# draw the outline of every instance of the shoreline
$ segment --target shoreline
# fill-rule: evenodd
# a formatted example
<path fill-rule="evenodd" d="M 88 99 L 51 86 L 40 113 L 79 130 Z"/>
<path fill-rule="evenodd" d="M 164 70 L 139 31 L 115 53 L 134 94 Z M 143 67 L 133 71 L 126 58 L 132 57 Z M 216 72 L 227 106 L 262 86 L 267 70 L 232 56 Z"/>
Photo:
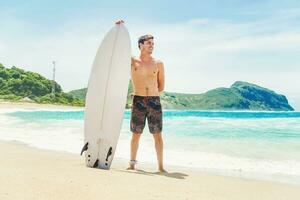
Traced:
<path fill-rule="evenodd" d="M 17 102 L 2 100 L 0 100 L 0 109 L 7 108 L 14 108 L 33 109 L 53 109 L 72 110 L 84 110 L 85 107 L 83 105 L 82 107 L 78 106 L 61 105 L 57 104 L 43 104 L 27 102 Z M 181 110 L 175 109 L 163 109 L 163 111 L 192 111 L 211 112 L 258 112 L 271 112 L 269 113 L 276 112 L 289 112 L 291 113 L 296 112 L 294 113 L 300 112 L 299 110 L 289 111 L 278 111 L 258 110 L 209 110 L 189 109 L 185 109 Z M 126 111 L 130 110 L 130 107 L 129 109 L 125 109 Z"/>
<path fill-rule="evenodd" d="M 285 199 L 296 199 L 300 194 L 300 187 L 267 181 L 254 180 L 216 175 L 179 168 L 170 168 L 169 173 L 157 173 L 153 166 L 142 166 L 138 171 L 131 171 L 125 170 L 128 163 L 118 159 L 115 159 L 110 170 L 105 170 L 89 168 L 85 167 L 84 158 L 78 155 L 77 156 L 70 153 L 39 149 L 15 142 L 8 142 L 0 141 L 1 160 L 0 173 L 0 195 L 1 199 L 79 199 L 94 199 L 98 196 L 110 199 L 118 199 L 122 198 L 129 199 L 201 199 L 241 199 L 245 200 L 252 199 L 264 199 L 268 200 Z"/>

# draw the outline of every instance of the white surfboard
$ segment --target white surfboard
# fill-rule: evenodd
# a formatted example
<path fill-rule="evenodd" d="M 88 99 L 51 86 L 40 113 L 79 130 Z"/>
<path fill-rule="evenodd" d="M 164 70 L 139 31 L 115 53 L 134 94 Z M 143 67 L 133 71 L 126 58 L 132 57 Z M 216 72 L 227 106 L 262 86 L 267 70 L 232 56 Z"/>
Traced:
<path fill-rule="evenodd" d="M 85 104 L 84 125 L 84 146 L 81 152 L 81 155 L 85 150 L 85 162 L 87 167 L 95 167 L 105 169 L 109 169 L 114 156 L 122 124 L 127 97 L 128 86 L 130 78 L 131 52 L 131 45 L 128 31 L 124 25 L 120 24 L 121 25 L 115 25 L 105 36 L 98 50 L 91 70 Z"/>

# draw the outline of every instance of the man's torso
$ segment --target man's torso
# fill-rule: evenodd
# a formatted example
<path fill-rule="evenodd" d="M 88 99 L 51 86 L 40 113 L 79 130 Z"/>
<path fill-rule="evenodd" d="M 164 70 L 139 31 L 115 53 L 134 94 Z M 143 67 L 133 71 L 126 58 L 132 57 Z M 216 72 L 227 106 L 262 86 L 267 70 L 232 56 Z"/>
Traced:
<path fill-rule="evenodd" d="M 131 74 L 132 84 L 133 82 L 134 95 L 145 96 L 159 96 L 158 85 L 158 72 L 159 72 L 157 63 L 154 59 L 150 62 L 149 63 L 145 63 L 141 62 L 141 60 L 137 58 L 133 58 L 132 61 Z"/>

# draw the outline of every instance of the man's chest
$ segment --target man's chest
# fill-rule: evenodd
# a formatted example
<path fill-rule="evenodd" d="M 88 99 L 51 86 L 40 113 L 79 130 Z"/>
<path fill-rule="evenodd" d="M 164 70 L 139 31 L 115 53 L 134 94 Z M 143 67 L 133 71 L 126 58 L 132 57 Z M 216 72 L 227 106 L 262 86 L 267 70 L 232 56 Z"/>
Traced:
<path fill-rule="evenodd" d="M 152 77 L 152 78 L 157 77 L 158 69 L 156 65 L 155 64 L 147 65 L 139 63 L 135 63 L 132 67 L 132 74 L 137 76 Z"/>

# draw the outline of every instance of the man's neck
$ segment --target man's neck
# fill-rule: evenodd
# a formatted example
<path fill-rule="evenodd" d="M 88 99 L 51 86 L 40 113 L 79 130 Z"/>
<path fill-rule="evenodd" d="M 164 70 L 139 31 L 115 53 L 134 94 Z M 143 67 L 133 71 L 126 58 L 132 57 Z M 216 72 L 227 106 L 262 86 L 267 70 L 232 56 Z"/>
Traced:
<path fill-rule="evenodd" d="M 140 57 L 141 61 L 146 62 L 148 62 L 152 60 L 153 59 L 150 54 L 142 53 L 141 52 Z"/>

